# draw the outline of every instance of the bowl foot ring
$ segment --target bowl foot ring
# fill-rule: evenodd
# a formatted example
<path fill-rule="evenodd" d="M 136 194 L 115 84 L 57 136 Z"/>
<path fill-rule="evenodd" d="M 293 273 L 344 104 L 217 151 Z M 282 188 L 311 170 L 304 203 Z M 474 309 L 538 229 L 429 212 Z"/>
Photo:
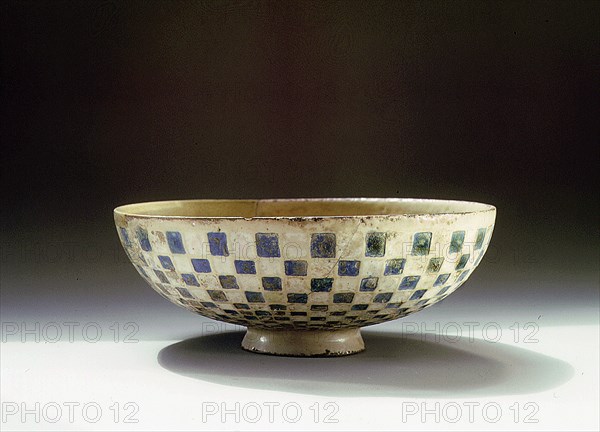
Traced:
<path fill-rule="evenodd" d="M 248 328 L 242 343 L 242 348 L 250 352 L 274 355 L 308 357 L 343 356 L 357 353 L 366 349 L 359 328 L 328 330 L 272 330 L 252 328 Z"/>

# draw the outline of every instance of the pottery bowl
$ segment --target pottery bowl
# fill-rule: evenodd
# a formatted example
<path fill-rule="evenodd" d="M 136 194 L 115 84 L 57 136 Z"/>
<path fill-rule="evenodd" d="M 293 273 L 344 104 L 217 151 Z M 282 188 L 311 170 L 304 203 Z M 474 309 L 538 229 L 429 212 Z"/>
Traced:
<path fill-rule="evenodd" d="M 358 328 L 404 317 L 441 301 L 465 282 L 481 260 L 489 244 L 495 222 L 496 208 L 490 205 L 472 202 L 413 199 L 283 199 L 279 200 L 200 200 L 155 202 L 125 205 L 115 209 L 114 217 L 118 233 L 126 253 L 138 271 L 154 290 L 175 304 L 209 318 L 248 327 L 242 347 L 250 351 L 273 354 L 301 356 L 342 355 L 361 351 L 365 347 Z"/>

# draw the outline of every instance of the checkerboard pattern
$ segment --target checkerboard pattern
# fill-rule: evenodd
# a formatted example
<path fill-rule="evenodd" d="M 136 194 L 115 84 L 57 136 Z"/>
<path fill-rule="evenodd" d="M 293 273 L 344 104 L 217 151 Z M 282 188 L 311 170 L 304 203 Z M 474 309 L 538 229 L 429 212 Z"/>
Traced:
<path fill-rule="evenodd" d="M 185 231 L 152 231 L 139 224 L 117 227 L 123 247 L 141 275 L 155 290 L 172 302 L 207 317 L 236 324 L 261 328 L 314 329 L 350 328 L 375 324 L 405 316 L 441 301 L 463 284 L 480 261 L 489 243 L 493 225 L 472 230 L 459 230 L 444 234 L 437 243 L 435 232 L 403 233 L 407 248 L 390 247 L 389 243 L 399 233 L 374 231 L 366 232 L 350 254 L 348 244 L 340 244 L 336 232 L 313 232 L 293 244 L 296 249 L 306 251 L 305 256 L 290 256 L 284 233 L 270 232 L 245 233 L 192 229 Z M 237 240 L 234 248 L 232 236 Z"/>

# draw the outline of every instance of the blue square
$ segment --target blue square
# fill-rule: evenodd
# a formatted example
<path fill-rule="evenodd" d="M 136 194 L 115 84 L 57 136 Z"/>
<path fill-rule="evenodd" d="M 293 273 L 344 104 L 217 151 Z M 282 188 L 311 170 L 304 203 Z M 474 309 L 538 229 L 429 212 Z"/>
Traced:
<path fill-rule="evenodd" d="M 475 261 L 473 265 L 473 268 L 477 267 L 481 261 L 484 255 L 484 251 L 481 251 L 479 254 L 478 258 Z"/>
<path fill-rule="evenodd" d="M 269 305 L 270 309 L 274 311 L 282 311 L 286 310 L 287 308 L 287 306 L 286 305 L 278 304 L 273 304 Z M 288 297 L 289 299 L 289 294 Z M 283 313 L 285 312 L 281 312 Z"/>
<path fill-rule="evenodd" d="M 160 294 L 166 297 L 165 298 L 169 299 L 170 294 L 168 290 L 166 289 L 164 285 L 159 283 L 154 286 L 159 290 L 159 294 Z"/>
<path fill-rule="evenodd" d="M 229 256 L 228 248 L 227 243 L 227 237 L 225 233 L 221 232 L 211 232 L 207 234 L 209 245 L 210 253 L 214 256 Z"/>
<path fill-rule="evenodd" d="M 119 228 L 123 244 L 127 247 L 131 247 L 131 242 L 129 238 L 129 236 L 126 229 L 122 227 Z"/>
<path fill-rule="evenodd" d="M 251 307 L 247 304 L 243 303 L 234 303 L 233 305 L 236 309 L 240 309 L 249 310 L 250 308 Z"/>
<path fill-rule="evenodd" d="M 211 271 L 211 267 L 209 261 L 206 259 L 191 259 L 191 262 L 195 271 L 199 273 L 210 273 Z"/>
<path fill-rule="evenodd" d="M 448 286 L 444 287 L 435 295 L 440 296 L 446 293 L 450 287 L 451 286 Z"/>
<path fill-rule="evenodd" d="M 402 274 L 406 260 L 404 259 L 392 259 L 386 261 L 385 269 L 384 271 L 384 275 L 397 275 Z"/>
<path fill-rule="evenodd" d="M 465 236 L 465 231 L 455 231 L 452 235 L 449 251 L 451 253 L 455 253 L 460 252 L 463 246 L 463 244 Z"/>
<path fill-rule="evenodd" d="M 237 274 L 256 274 L 256 270 L 254 261 L 248 260 L 235 260 L 234 263 L 236 270 Z"/>
<path fill-rule="evenodd" d="M 335 258 L 336 252 L 336 237 L 334 233 L 320 233 L 316 234 L 311 234 L 311 258 Z"/>
<path fill-rule="evenodd" d="M 159 255 L 158 258 L 163 268 L 167 269 L 168 270 L 175 271 L 175 268 L 169 256 L 163 256 Z"/>
<path fill-rule="evenodd" d="M 140 246 L 144 251 L 148 252 L 152 250 L 151 244 L 150 244 L 147 231 L 143 228 L 139 226 L 136 232 L 137 236 Z"/>
<path fill-rule="evenodd" d="M 434 283 L 433 285 L 434 287 L 442 285 L 447 281 L 450 276 L 450 274 L 440 274 Z"/>
<path fill-rule="evenodd" d="M 416 300 L 421 299 L 424 294 L 427 291 L 425 290 L 416 290 L 412 295 L 409 300 Z"/>
<path fill-rule="evenodd" d="M 199 282 L 198 284 L 198 279 L 193 274 L 189 273 L 182 273 L 181 276 L 186 285 L 196 286 L 200 286 Z"/>
<path fill-rule="evenodd" d="M 401 290 L 410 290 L 414 289 L 417 285 L 420 279 L 420 276 L 407 276 L 402 279 L 398 289 Z"/>
<path fill-rule="evenodd" d="M 311 279 L 311 291 L 314 292 L 327 292 L 331 291 L 333 283 L 333 278 L 315 278 Z"/>
<path fill-rule="evenodd" d="M 186 254 L 183 244 L 182 238 L 180 232 L 168 231 L 167 230 L 166 235 L 169 247 L 172 253 L 179 254 Z"/>
<path fill-rule="evenodd" d="M 226 295 L 223 291 L 217 290 L 207 290 L 208 293 L 212 300 L 218 302 L 227 302 L 228 300 L 227 296 Z"/>
<path fill-rule="evenodd" d="M 281 291 L 282 289 L 281 278 L 277 277 L 262 277 L 262 284 L 265 291 Z"/>
<path fill-rule="evenodd" d="M 256 292 L 246 291 L 245 294 L 246 297 L 248 302 L 253 303 L 263 303 L 266 301 L 265 300 L 262 293 L 260 292 Z"/>
<path fill-rule="evenodd" d="M 467 271 L 463 271 L 458 278 L 457 277 L 456 283 L 462 282 L 468 276 L 470 272 L 469 270 L 465 270 Z"/>
<path fill-rule="evenodd" d="M 256 241 L 257 255 L 260 257 L 280 257 L 280 252 L 278 240 L 278 235 L 270 233 L 256 233 L 255 237 Z"/>
<path fill-rule="evenodd" d="M 217 305 L 215 303 L 211 302 L 201 302 L 202 306 L 206 307 L 207 308 L 217 308 Z"/>
<path fill-rule="evenodd" d="M 225 289 L 239 289 L 235 276 L 226 275 L 221 275 L 220 274 L 219 279 L 221 286 Z"/>
<path fill-rule="evenodd" d="M 435 258 L 431 258 L 428 265 L 427 272 L 432 273 L 436 273 L 440 270 L 442 265 L 444 261 L 444 257 L 439 257 Z"/>
<path fill-rule="evenodd" d="M 369 277 L 367 278 L 363 278 L 361 281 L 360 287 L 360 291 L 373 291 L 377 288 L 378 282 L 378 277 Z"/>
<path fill-rule="evenodd" d="M 484 241 L 486 232 L 486 228 L 481 228 L 477 230 L 477 235 L 474 248 L 476 250 L 481 249 Z"/>
<path fill-rule="evenodd" d="M 307 276 L 307 262 L 299 260 L 284 261 L 285 274 L 289 276 Z"/>
<path fill-rule="evenodd" d="M 148 278 L 148 276 L 146 272 L 143 267 L 142 267 L 138 265 L 139 266 L 136 266 L 140 274 L 145 277 Z"/>
<path fill-rule="evenodd" d="M 180 287 L 176 287 L 177 290 L 182 297 L 189 298 L 194 298 L 192 294 L 185 288 Z"/>
<path fill-rule="evenodd" d="M 429 254 L 430 246 L 431 242 L 432 234 L 431 232 L 420 232 L 414 234 L 412 251 L 412 255 L 420 256 Z"/>
<path fill-rule="evenodd" d="M 352 303 L 355 294 L 353 293 L 335 293 L 333 296 L 333 303 Z"/>
<path fill-rule="evenodd" d="M 298 293 L 287 293 L 288 303 L 307 303 L 308 294 Z"/>
<path fill-rule="evenodd" d="M 373 302 L 376 303 L 388 303 L 391 298 L 393 293 L 389 292 L 387 293 L 380 293 L 376 295 L 373 299 Z"/>
<path fill-rule="evenodd" d="M 368 304 L 354 304 L 356 305 L 352 305 L 351 310 L 366 310 L 368 308 Z"/>
<path fill-rule="evenodd" d="M 465 267 L 468 262 L 470 255 L 471 254 L 465 254 L 463 255 L 462 255 L 455 269 L 457 270 L 461 270 Z"/>
<path fill-rule="evenodd" d="M 254 311 L 257 316 L 269 317 L 273 315 L 270 312 L 261 310 Z"/>
<path fill-rule="evenodd" d="M 154 271 L 155 275 L 159 278 L 160 282 L 167 284 L 169 284 L 169 281 L 163 272 L 155 269 Z"/>
<path fill-rule="evenodd" d="M 328 305 L 314 304 L 316 305 L 311 305 L 311 311 L 317 311 L 321 312 L 328 311 Z"/>
<path fill-rule="evenodd" d="M 360 265 L 360 261 L 347 261 L 341 260 L 338 264 L 338 276 L 357 276 L 359 273 Z"/>
<path fill-rule="evenodd" d="M 365 256 L 372 257 L 382 257 L 385 255 L 386 241 L 386 234 L 383 232 L 371 232 L 366 235 L 366 245 Z"/>

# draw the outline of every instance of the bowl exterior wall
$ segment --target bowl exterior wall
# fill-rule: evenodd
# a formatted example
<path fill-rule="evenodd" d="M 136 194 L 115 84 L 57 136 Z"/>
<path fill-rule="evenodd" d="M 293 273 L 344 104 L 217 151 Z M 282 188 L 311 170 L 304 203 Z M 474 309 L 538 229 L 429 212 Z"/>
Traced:
<path fill-rule="evenodd" d="M 153 289 L 175 304 L 210 318 L 244 326 L 268 329 L 328 329 L 351 328 L 375 324 L 403 317 L 441 301 L 465 282 L 484 256 L 491 238 L 495 220 L 495 210 L 461 214 L 380 216 L 320 218 L 222 219 L 143 217 L 115 214 L 116 227 L 124 249 L 137 270 Z"/>

